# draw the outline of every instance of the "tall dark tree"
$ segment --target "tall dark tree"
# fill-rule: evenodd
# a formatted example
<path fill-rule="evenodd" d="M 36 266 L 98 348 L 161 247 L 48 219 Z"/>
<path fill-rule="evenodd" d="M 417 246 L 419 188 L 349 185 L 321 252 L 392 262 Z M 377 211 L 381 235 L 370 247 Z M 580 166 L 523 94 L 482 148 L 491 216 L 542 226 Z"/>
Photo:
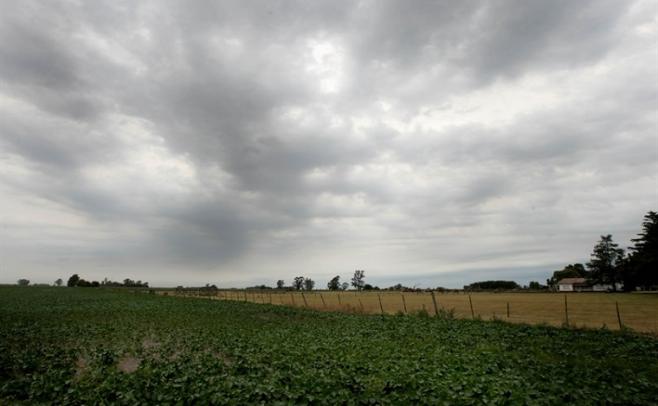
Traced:
<path fill-rule="evenodd" d="M 276 288 L 279 289 L 284 289 L 285 285 L 285 284 L 284 280 L 277 280 L 276 284 Z"/>
<path fill-rule="evenodd" d="M 293 283 L 292 285 L 295 290 L 300 290 L 303 288 L 305 279 L 303 276 L 299 276 L 294 278 Z"/>
<path fill-rule="evenodd" d="M 365 284 L 364 277 L 365 279 L 364 270 L 355 270 L 354 275 L 352 278 L 351 282 L 353 287 L 359 291 L 362 290 Z"/>
<path fill-rule="evenodd" d="M 304 289 L 308 291 L 309 291 L 313 290 L 315 283 L 316 282 L 309 278 L 305 278 L 304 281 Z"/>
<path fill-rule="evenodd" d="M 658 286 L 658 213 L 650 210 L 644 217 L 642 227 L 642 231 L 637 238 L 631 240 L 635 245 L 629 248 L 630 254 L 624 264 L 623 269 L 623 277 L 626 290 L 631 290 L 638 286 L 647 289 Z"/>
<path fill-rule="evenodd" d="M 328 282 L 327 287 L 330 290 L 340 290 L 341 286 L 340 280 L 340 276 L 337 275 Z"/>
<path fill-rule="evenodd" d="M 605 236 L 601 236 L 601 240 L 596 244 L 591 255 L 591 261 L 587 263 L 587 267 L 590 273 L 589 277 L 592 282 L 604 284 L 611 284 L 614 292 L 616 289 L 616 284 L 621 281 L 621 266 L 624 256 L 624 249 L 618 248 L 618 244 L 614 243 L 610 234 Z"/>
<path fill-rule="evenodd" d="M 80 278 L 78 274 L 74 274 L 68 279 L 67 284 L 68 287 L 73 287 L 77 286 L 80 280 Z"/>

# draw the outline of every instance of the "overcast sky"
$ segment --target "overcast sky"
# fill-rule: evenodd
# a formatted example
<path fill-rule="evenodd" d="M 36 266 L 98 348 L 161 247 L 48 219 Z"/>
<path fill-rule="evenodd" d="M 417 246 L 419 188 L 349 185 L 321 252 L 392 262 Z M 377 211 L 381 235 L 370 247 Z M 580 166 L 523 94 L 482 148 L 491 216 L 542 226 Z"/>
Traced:
<path fill-rule="evenodd" d="M 246 286 L 307 275 L 323 286 L 335 274 L 348 279 L 355 269 L 365 269 L 367 282 L 384 286 L 395 284 L 456 287 L 482 279 L 544 280 L 555 270 L 573 262 L 586 262 L 600 235 L 609 233 L 625 248 L 639 231 L 644 213 L 658 209 L 658 3 L 654 1 L 222 1 L 5 1 L 0 18 L 0 283 L 13 283 L 19 278 L 48 283 L 76 272 L 86 279 L 141 279 L 160 286 L 214 283 L 223 286 Z"/>

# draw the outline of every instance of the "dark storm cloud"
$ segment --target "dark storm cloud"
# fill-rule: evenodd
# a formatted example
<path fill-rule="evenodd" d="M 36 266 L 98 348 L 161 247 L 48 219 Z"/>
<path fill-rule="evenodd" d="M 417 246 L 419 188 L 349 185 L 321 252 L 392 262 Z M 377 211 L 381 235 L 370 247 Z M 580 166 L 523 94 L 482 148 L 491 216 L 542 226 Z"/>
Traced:
<path fill-rule="evenodd" d="M 19 253 L 7 260 L 18 269 L 29 262 L 45 264 L 33 270 L 47 274 L 48 259 L 66 257 L 90 269 L 117 272 L 129 266 L 163 270 L 149 275 L 165 283 L 207 279 L 207 274 L 236 281 L 273 278 L 283 269 L 310 266 L 321 275 L 364 262 L 388 276 L 413 263 L 411 275 L 458 269 L 536 269 L 562 255 L 567 262 L 606 227 L 604 209 L 595 203 L 611 196 L 627 196 L 612 204 L 619 220 L 608 226 L 626 234 L 657 199 L 646 187 L 654 178 L 656 155 L 646 144 L 656 141 L 656 5 L 650 2 L 559 1 L 433 2 L 367 1 L 357 2 L 140 2 L 55 3 L 6 1 L 0 23 L 0 99 L 4 115 L 0 125 L 0 184 L 6 207 L 4 244 Z M 40 223 L 50 230 L 40 252 L 12 239 L 10 234 L 33 235 Z M 561 226 L 575 233 L 578 225 L 592 232 L 559 242 Z M 449 248 L 436 253 L 437 242 Z"/>
<path fill-rule="evenodd" d="M 480 76 L 485 78 L 508 77 L 523 74 L 526 69 L 543 69 L 569 68 L 594 61 L 606 54 L 614 43 L 617 33 L 617 21 L 626 13 L 628 5 L 613 1 L 585 1 L 576 3 L 567 1 L 550 2 L 536 1 L 500 1 L 488 3 L 485 7 L 481 19 L 482 24 L 477 26 L 479 40 L 474 44 L 469 56 L 467 65 L 473 65 Z"/>

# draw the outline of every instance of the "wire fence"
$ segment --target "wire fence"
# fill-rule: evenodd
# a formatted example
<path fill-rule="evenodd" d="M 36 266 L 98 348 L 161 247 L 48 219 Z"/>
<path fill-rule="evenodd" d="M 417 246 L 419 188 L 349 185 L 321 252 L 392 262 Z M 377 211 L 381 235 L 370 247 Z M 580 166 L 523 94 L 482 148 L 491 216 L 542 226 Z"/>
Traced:
<path fill-rule="evenodd" d="M 218 300 L 242 301 L 255 303 L 301 307 L 319 310 L 369 314 L 426 314 L 447 317 L 493 320 L 502 320 L 516 323 L 545 324 L 556 326 L 620 329 L 627 328 L 646 333 L 658 334 L 658 294 L 565 293 L 477 293 L 399 292 L 383 291 L 377 292 L 337 291 L 285 291 L 223 290 L 212 291 L 196 290 L 161 291 L 160 294 L 197 297 Z"/>

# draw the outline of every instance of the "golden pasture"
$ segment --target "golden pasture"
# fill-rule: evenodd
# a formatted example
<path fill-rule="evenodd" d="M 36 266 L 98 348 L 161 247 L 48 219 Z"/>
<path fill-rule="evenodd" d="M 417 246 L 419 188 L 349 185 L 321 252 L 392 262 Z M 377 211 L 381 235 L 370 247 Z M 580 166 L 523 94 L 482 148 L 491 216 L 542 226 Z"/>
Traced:
<path fill-rule="evenodd" d="M 435 292 L 436 308 L 441 312 L 452 312 L 456 318 L 478 318 L 490 320 L 495 318 L 511 322 L 536 324 L 543 323 L 556 326 L 566 325 L 580 327 L 619 329 L 620 325 L 642 332 L 658 333 L 658 294 L 588 293 L 441 293 Z M 333 291 L 296 292 L 227 290 L 219 291 L 209 298 L 221 300 L 234 300 L 281 305 L 313 308 L 318 310 L 341 311 L 360 313 L 383 313 L 391 314 L 402 313 L 410 314 L 425 310 L 430 315 L 436 314 L 431 292 L 397 292 L 383 291 L 377 292 Z M 187 291 L 186 295 L 197 295 Z"/>

